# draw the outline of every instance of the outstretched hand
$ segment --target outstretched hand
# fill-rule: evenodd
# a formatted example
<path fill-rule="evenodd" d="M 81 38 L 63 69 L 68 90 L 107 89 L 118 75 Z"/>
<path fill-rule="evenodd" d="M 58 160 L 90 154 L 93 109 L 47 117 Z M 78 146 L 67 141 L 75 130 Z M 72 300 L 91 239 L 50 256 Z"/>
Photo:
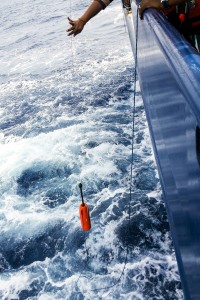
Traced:
<path fill-rule="evenodd" d="M 139 9 L 139 13 L 140 19 L 143 19 L 143 14 L 146 9 L 150 8 L 154 8 L 158 10 L 162 10 L 163 9 L 162 2 L 161 4 L 160 0 L 143 0 L 140 2 Z"/>
<path fill-rule="evenodd" d="M 85 25 L 85 22 L 81 19 L 76 20 L 74 21 L 72 20 L 68 17 L 69 24 L 72 26 L 70 28 L 65 31 L 70 33 L 68 33 L 68 36 L 72 35 L 75 36 L 80 33 L 83 29 Z"/>

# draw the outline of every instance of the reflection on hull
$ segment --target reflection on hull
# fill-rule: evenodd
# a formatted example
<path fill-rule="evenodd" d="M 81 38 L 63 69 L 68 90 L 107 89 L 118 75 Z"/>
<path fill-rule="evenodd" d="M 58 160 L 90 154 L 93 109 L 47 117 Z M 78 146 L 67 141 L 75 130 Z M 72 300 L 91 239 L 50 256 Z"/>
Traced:
<path fill-rule="evenodd" d="M 200 121 L 200 91 L 199 87 L 200 77 L 200 56 L 195 49 L 191 47 L 167 21 L 165 17 L 153 9 L 149 9 L 144 15 L 144 20 L 138 22 L 138 59 L 137 70 L 153 146 L 158 168 L 174 244 L 181 279 L 185 297 L 185 299 L 200 300 L 200 294 L 200 173 L 199 155 L 200 150 L 199 131 Z M 137 8 L 136 4 L 132 2 L 132 14 L 124 8 L 131 44 L 135 54 L 135 35 Z"/>

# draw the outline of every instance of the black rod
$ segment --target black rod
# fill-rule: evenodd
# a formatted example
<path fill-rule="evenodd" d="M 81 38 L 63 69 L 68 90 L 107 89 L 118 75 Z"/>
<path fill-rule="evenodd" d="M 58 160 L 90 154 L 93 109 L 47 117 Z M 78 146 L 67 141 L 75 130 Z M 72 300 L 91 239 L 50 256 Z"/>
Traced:
<path fill-rule="evenodd" d="M 82 206 L 84 206 L 85 205 L 83 196 L 82 185 L 83 184 L 79 183 L 79 186 L 81 194 L 82 202 Z"/>

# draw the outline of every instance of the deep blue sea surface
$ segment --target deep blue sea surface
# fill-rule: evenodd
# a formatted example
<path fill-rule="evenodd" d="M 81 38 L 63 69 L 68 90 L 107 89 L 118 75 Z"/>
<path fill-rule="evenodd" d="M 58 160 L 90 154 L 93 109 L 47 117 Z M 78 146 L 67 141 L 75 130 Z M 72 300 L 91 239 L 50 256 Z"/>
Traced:
<path fill-rule="evenodd" d="M 0 300 L 22 300 L 27 299 L 40 300 L 83 299 L 170 300 L 183 299 L 176 261 L 152 150 L 140 90 L 137 83 L 136 102 L 134 160 L 132 197 L 130 202 L 130 181 L 134 62 L 126 30 L 120 1 L 115 1 L 104 11 L 86 25 L 83 33 L 75 38 L 68 37 L 65 31 L 68 27 L 66 17 L 78 18 L 90 2 L 89 0 L 67 0 L 48 1 L 44 0 L 11 0 L 0 2 L 0 180 Z M 84 195 L 91 212 L 92 230 L 85 233 L 81 230 L 78 209 L 80 204 L 79 181 L 83 184 Z"/>

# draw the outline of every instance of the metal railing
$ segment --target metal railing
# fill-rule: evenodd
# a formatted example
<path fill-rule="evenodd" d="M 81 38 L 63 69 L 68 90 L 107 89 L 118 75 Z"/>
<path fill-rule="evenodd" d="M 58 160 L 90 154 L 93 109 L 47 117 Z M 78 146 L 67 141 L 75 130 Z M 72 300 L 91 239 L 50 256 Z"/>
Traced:
<path fill-rule="evenodd" d="M 185 299 L 190 300 L 200 300 L 200 294 L 200 193 L 200 124 L 200 55 L 179 33 L 167 20 L 163 14 L 153 9 L 145 10 L 143 21 L 139 19 L 137 25 L 137 5 L 133 1 L 132 5 L 132 14 L 125 14 L 131 44 L 134 52 L 136 44 L 134 31 L 138 28 L 137 41 L 137 71 L 153 146 L 169 220 L 174 245 Z"/>

